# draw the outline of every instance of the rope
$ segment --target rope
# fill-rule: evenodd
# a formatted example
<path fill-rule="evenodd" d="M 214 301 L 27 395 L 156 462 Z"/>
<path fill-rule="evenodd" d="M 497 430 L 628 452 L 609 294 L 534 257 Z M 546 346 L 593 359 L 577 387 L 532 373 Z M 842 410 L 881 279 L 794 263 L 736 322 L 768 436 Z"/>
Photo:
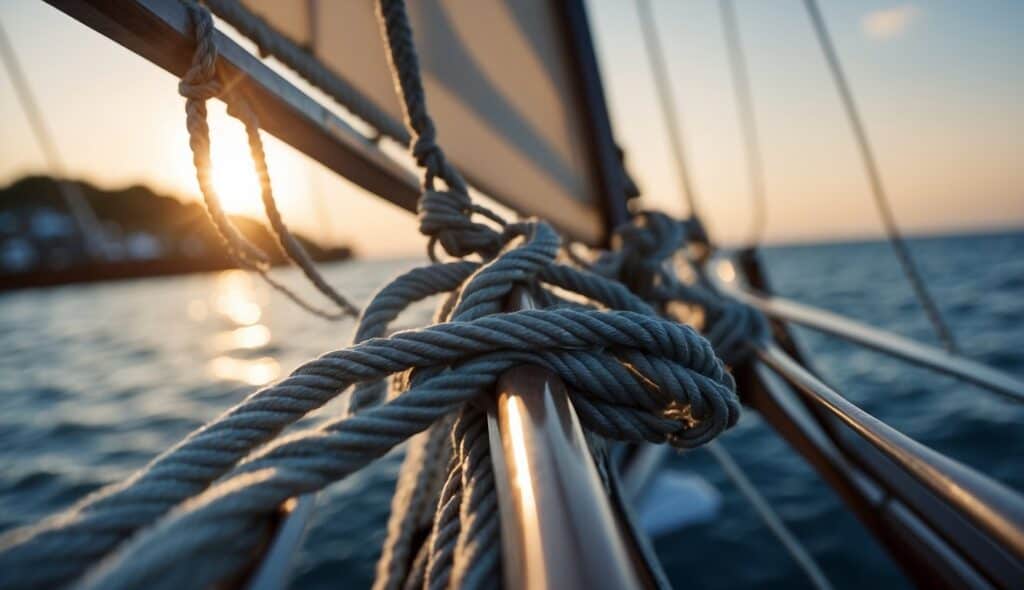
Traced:
<path fill-rule="evenodd" d="M 427 441 L 418 445 L 411 445 L 401 467 L 392 502 L 387 528 L 387 534 L 377 566 L 377 573 L 374 584 L 374 589 L 421 588 L 426 583 L 427 569 L 431 555 L 429 551 L 431 543 L 422 541 L 431 529 L 438 497 L 446 484 L 448 471 L 445 466 L 453 457 L 454 450 L 447 444 L 454 423 L 451 419 L 438 422 L 432 427 Z M 411 302 L 436 291 L 439 287 L 459 285 L 480 265 L 464 262 L 447 264 L 436 263 L 432 266 L 441 272 L 430 273 L 430 267 L 415 269 L 398 278 L 382 290 L 374 302 L 385 301 L 390 315 Z M 452 286 L 449 295 L 441 303 L 435 315 L 435 322 L 448 321 L 453 313 L 457 296 L 457 287 Z M 361 392 L 362 383 L 353 394 L 353 405 L 360 401 L 360 407 L 380 401 L 377 387 Z M 399 392 L 411 385 L 411 378 L 401 383 L 393 383 L 395 392 Z M 372 304 L 363 320 L 364 324 L 373 326 Z M 417 558 L 410 564 L 409 557 L 414 554 Z M 450 285 L 444 281 L 446 276 L 452 281 Z M 406 285 L 413 288 L 406 291 Z"/>
<path fill-rule="evenodd" d="M 690 243 L 705 245 L 707 238 L 700 223 L 694 219 L 680 222 L 664 214 L 655 212 L 643 212 L 635 216 L 632 223 L 624 225 L 615 231 L 620 245 L 619 251 L 606 254 L 598 258 L 593 267 L 595 272 L 622 284 L 641 298 L 654 304 L 660 313 L 668 313 L 670 304 L 681 302 L 699 307 L 704 313 L 704 333 L 720 357 L 729 365 L 735 366 L 747 360 L 756 343 L 765 341 L 770 335 L 770 327 L 763 315 L 753 307 L 712 291 L 700 284 L 685 284 L 678 279 L 670 264 L 673 258 Z"/>
<path fill-rule="evenodd" d="M 314 491 L 364 464 L 493 384 L 497 374 L 515 364 L 533 362 L 560 372 L 574 390 L 574 400 L 586 398 L 600 411 L 627 410 L 638 416 L 674 404 L 693 407 L 695 417 L 719 432 L 736 421 L 739 408 L 732 381 L 705 340 L 689 327 L 635 313 L 563 309 L 497 314 L 469 322 L 455 321 L 364 343 L 331 353 L 304 365 L 278 385 L 261 390 L 154 461 L 125 484 L 93 494 L 63 516 L 5 535 L 0 546 L 0 575 L 3 587 L 51 586 L 74 577 L 132 533 L 149 525 L 220 477 L 223 481 L 176 512 L 169 521 L 186 524 L 159 525 L 143 538 L 174 530 L 189 538 L 152 544 L 168 568 L 180 557 L 190 563 L 204 551 L 259 542 L 252 534 L 233 535 L 241 519 L 270 513 L 286 497 Z M 382 405 L 308 433 L 285 438 L 231 470 L 240 459 L 305 414 L 330 400 L 352 382 L 373 380 L 414 367 L 446 366 L 450 369 Z M 584 423 L 605 435 L 630 440 L 639 434 L 648 440 L 686 444 L 688 430 L 701 428 L 652 414 L 627 426 L 590 423 L 587 413 L 580 413 Z M 617 361 L 620 355 L 634 361 L 646 354 L 663 369 L 658 389 Z M 563 373 L 581 351 L 607 366 L 607 375 Z M 212 518 L 201 530 L 196 528 L 206 515 Z M 179 576 L 190 574 L 191 568 L 176 568 Z"/>
<path fill-rule="evenodd" d="M 678 102 L 673 95 L 670 78 L 663 53 L 660 35 L 659 35 L 650 0 L 637 0 L 636 4 L 640 20 L 648 60 L 653 70 L 653 76 L 658 95 L 660 109 L 665 123 L 666 134 L 672 151 L 681 192 L 686 203 L 691 217 L 698 216 L 697 195 L 691 181 L 683 139 L 683 130 L 676 106 Z"/>
<path fill-rule="evenodd" d="M 486 413 L 477 406 L 469 405 L 464 410 L 458 426 L 453 432 L 453 438 L 460 448 L 462 489 L 459 511 L 460 526 L 453 553 L 459 557 L 453 564 L 450 586 L 458 588 L 481 588 L 493 586 L 490 581 L 501 579 L 501 543 L 499 523 L 499 510 L 488 436 Z"/>
<path fill-rule="evenodd" d="M 378 590 L 397 590 L 406 581 L 413 577 L 409 572 L 414 568 L 410 558 L 416 550 L 416 541 L 424 529 L 429 529 L 433 520 L 435 502 L 441 491 L 447 471 L 437 470 L 438 465 L 444 466 L 450 458 L 450 434 L 453 424 L 453 420 L 442 420 L 432 426 L 428 432 L 409 442 L 392 499 L 386 537 L 378 563 L 373 589 Z"/>
<path fill-rule="evenodd" d="M 358 309 L 339 293 L 327 284 L 306 251 L 285 226 L 275 202 L 256 115 L 245 100 L 229 101 L 229 111 L 245 124 L 255 170 L 260 184 L 262 199 L 271 229 L 284 256 L 296 264 L 315 287 L 341 309 L 336 313 L 323 311 L 306 302 L 302 297 L 271 277 L 269 273 L 270 261 L 267 255 L 240 233 L 224 212 L 212 183 L 212 162 L 210 156 L 210 137 L 207 115 L 206 100 L 222 95 L 223 88 L 216 71 L 217 52 L 213 20 L 208 10 L 191 2 L 186 2 L 197 42 L 191 65 L 179 84 L 179 93 L 186 98 L 186 121 L 197 179 L 208 215 L 216 228 L 231 257 L 240 267 L 255 271 L 273 288 L 279 291 L 308 312 L 328 320 L 335 320 L 358 315 Z"/>
<path fill-rule="evenodd" d="M 239 574 L 262 542 L 269 517 L 286 498 L 315 492 L 357 470 L 418 433 L 431 429 L 403 465 L 412 465 L 416 453 L 433 456 L 403 474 L 398 496 L 409 499 L 404 512 L 392 513 L 387 550 L 378 567 L 380 588 L 407 585 L 482 587 L 497 584 L 500 574 L 497 507 L 483 415 L 473 402 L 490 392 L 502 371 L 526 363 L 547 367 L 562 378 L 585 429 L 609 439 L 672 444 L 687 449 L 706 443 L 738 421 L 739 409 L 734 382 L 708 341 L 690 327 L 659 318 L 652 307 L 610 278 L 555 263 L 562 244 L 550 225 L 533 221 L 510 223 L 471 202 L 463 179 L 446 161 L 427 111 L 407 18 L 401 1 L 381 0 L 380 13 L 392 65 L 414 139 L 412 150 L 424 172 L 420 229 L 451 256 L 479 255 L 483 262 L 440 263 L 406 273 L 381 290 L 362 317 L 355 344 L 306 363 L 281 382 L 257 392 L 165 453 L 124 483 L 92 494 L 63 515 L 0 537 L 0 586 L 7 588 L 51 587 L 79 579 L 76 588 L 205 587 Z M 201 186 L 208 175 L 209 137 L 205 133 L 205 100 L 220 90 L 213 71 L 214 47 L 200 47 L 182 86 Z M 543 289 L 540 297 L 558 304 L 552 309 L 499 313 L 513 287 L 539 283 L 568 290 L 590 302 L 579 306 Z M 408 303 L 447 291 L 435 326 L 379 337 Z M 364 387 L 353 399 L 353 413 L 283 438 L 280 431 L 355 384 Z M 625 260 L 663 259 L 676 249 L 651 242 L 656 237 L 638 230 L 618 256 Z M 425 525 L 425 508 L 435 496 L 437 509 L 428 541 L 415 552 L 413 538 Z M 212 45 L 212 25 L 208 13 L 194 8 L 198 45 Z M 648 217 L 668 238 L 683 239 L 681 228 L 653 215 Z M 261 261 L 241 240 L 227 240 L 239 256 L 255 265 Z M 452 433 L 446 484 L 440 487 L 443 439 Z M 647 264 L 630 271 L 625 261 L 617 266 L 639 286 Z M 384 401 L 379 383 L 392 379 L 392 395 Z M 494 225 L 472 221 L 474 214 L 486 217 Z M 677 297 L 690 293 L 666 283 Z M 460 418 L 449 428 L 445 421 L 458 412 Z M 219 206 L 207 195 L 214 219 Z"/>
<path fill-rule="evenodd" d="M 702 306 L 706 317 L 705 335 L 722 358 L 734 365 L 745 360 L 752 350 L 751 344 L 768 338 L 768 323 L 761 313 L 752 307 L 704 290 L 700 285 L 683 285 L 666 266 L 667 259 L 681 251 L 691 239 L 703 244 L 706 239 L 695 219 L 680 223 L 660 213 L 646 212 L 637 216 L 632 224 L 621 228 L 617 232 L 621 245 L 620 251 L 600 261 L 607 273 L 616 275 L 639 293 L 658 303 L 663 309 L 668 302 L 681 301 Z M 739 468 L 726 449 L 716 441 L 711 441 L 705 446 L 805 574 L 816 589 L 827 590 L 832 586 L 811 556 Z M 640 369 L 646 375 L 653 374 L 648 370 Z"/>
<path fill-rule="evenodd" d="M 297 73 L 313 86 L 319 89 L 383 134 L 407 146 L 411 137 L 403 126 L 335 72 L 326 67 L 305 48 L 293 42 L 271 26 L 237 0 L 204 0 L 204 4 L 213 12 L 255 43 L 263 56 L 272 56 Z"/>
<path fill-rule="evenodd" d="M 850 86 L 846 78 L 826 24 L 815 0 L 805 0 L 805 5 L 818 41 L 841 99 L 847 119 L 855 137 L 872 193 L 890 243 L 904 273 L 939 339 L 950 353 L 957 353 L 958 349 L 955 337 L 930 293 L 923 277 L 916 264 L 896 222 L 867 133 L 862 121 Z"/>
<path fill-rule="evenodd" d="M 300 268 L 309 281 L 325 296 L 333 302 L 342 312 L 335 314 L 317 313 L 328 319 L 337 319 L 348 316 L 357 317 L 360 311 L 342 295 L 330 286 L 316 268 L 315 264 L 304 247 L 287 228 L 277 207 L 273 193 L 263 144 L 260 136 L 258 119 L 246 100 L 232 103 L 235 116 L 244 123 L 255 169 L 260 184 L 262 201 L 272 231 L 283 254 Z"/>
<path fill-rule="evenodd" d="M 762 241 L 766 222 L 766 204 L 763 162 L 748 69 L 735 9 L 732 0 L 722 0 L 719 4 L 724 35 L 726 39 L 738 113 L 743 136 L 752 202 L 752 217 L 749 243 L 751 247 L 756 247 Z"/>

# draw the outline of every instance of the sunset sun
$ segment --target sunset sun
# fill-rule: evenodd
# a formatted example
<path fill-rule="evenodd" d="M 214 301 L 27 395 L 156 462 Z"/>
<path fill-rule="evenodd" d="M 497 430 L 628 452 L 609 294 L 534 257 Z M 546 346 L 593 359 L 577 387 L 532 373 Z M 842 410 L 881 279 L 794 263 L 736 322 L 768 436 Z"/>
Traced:
<path fill-rule="evenodd" d="M 210 104 L 209 114 L 213 186 L 227 214 L 262 218 L 263 212 L 259 184 L 255 172 L 245 131 L 241 123 L 228 115 L 221 104 Z M 300 160 L 293 151 L 263 132 L 262 136 L 276 201 L 283 211 L 289 210 L 295 203 L 295 199 L 308 198 L 308 181 Z M 195 174 L 190 152 L 183 151 L 180 171 L 183 184 L 194 186 Z"/>
<path fill-rule="evenodd" d="M 216 135 L 211 147 L 213 166 L 213 184 L 225 211 L 230 214 L 251 216 L 259 214 L 262 209 L 259 186 L 244 138 L 239 137 L 235 129 L 230 129 Z"/>

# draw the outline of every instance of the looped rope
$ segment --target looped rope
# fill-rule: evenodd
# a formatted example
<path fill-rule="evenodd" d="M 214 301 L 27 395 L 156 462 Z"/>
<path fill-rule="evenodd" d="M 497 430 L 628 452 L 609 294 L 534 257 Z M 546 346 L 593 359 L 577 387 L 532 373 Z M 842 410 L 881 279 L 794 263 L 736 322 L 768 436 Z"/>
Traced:
<path fill-rule="evenodd" d="M 227 216 L 220 203 L 212 183 L 212 162 L 210 154 L 210 132 L 207 120 L 206 100 L 220 95 L 221 87 L 216 71 L 217 50 L 215 42 L 213 20 L 208 11 L 192 2 L 186 2 L 186 6 L 192 23 L 197 44 L 190 67 L 179 84 L 179 92 L 186 97 L 186 124 L 198 183 L 206 210 L 229 254 L 241 266 L 255 270 L 266 271 L 270 263 L 266 254 L 241 234 Z"/>
<path fill-rule="evenodd" d="M 585 429 L 608 438 L 670 444 L 688 448 L 705 443 L 736 423 L 740 408 L 733 379 L 709 343 L 691 327 L 659 318 L 652 307 L 611 279 L 555 263 L 561 244 L 557 233 L 546 223 L 529 221 L 506 224 L 495 214 L 472 203 L 460 175 L 445 160 L 426 108 L 404 5 L 400 0 L 380 0 L 392 63 L 425 177 L 421 221 L 430 237 L 454 255 L 480 254 L 484 261 L 432 265 L 436 278 L 418 268 L 382 289 L 362 318 L 356 344 L 306 363 L 278 384 L 263 389 L 185 439 L 126 482 L 87 497 L 66 514 L 0 538 L 0 587 L 56 586 L 87 573 L 78 589 L 147 587 L 153 590 L 211 586 L 237 575 L 258 548 L 267 518 L 288 498 L 318 490 L 354 472 L 416 434 L 433 428 L 420 451 L 436 451 L 441 432 L 452 431 L 450 452 L 430 455 L 451 458 L 440 487 L 441 464 L 421 464 L 417 472 L 402 473 L 406 487 L 395 494 L 409 503 L 394 506 L 379 588 L 412 582 L 437 587 L 483 588 L 499 583 L 500 551 L 495 489 L 484 420 L 473 403 L 492 392 L 499 374 L 522 363 L 546 367 L 562 378 Z M 684 233 L 661 218 L 651 216 L 648 230 L 624 231 L 622 260 L 610 263 L 624 275 L 647 276 L 668 286 L 669 275 L 659 275 L 653 262 L 670 256 L 669 243 Z M 380 338 L 396 315 L 411 301 L 450 291 L 438 314 L 439 324 Z M 282 438 L 278 433 L 355 383 L 352 414 Z M 529 285 L 556 308 L 499 314 L 516 284 Z M 214 71 L 205 65 L 215 46 L 195 58 L 196 71 L 185 91 L 203 95 Z M 412 549 L 413 527 L 424 527 L 422 507 L 431 498 L 439 498 L 428 539 L 417 552 Z M 213 39 L 209 15 L 193 8 L 197 32 Z M 190 97 L 198 129 L 206 129 L 204 100 Z M 582 305 L 540 288 L 540 284 L 561 288 L 589 301 Z M 390 377 L 394 386 L 390 400 L 380 401 L 379 384 Z M 501 231 L 471 220 L 478 213 L 501 225 Z M 384 562 L 416 555 L 412 565 Z M 434 177 L 445 180 L 447 191 L 434 190 Z M 450 428 L 445 421 L 458 412 L 461 418 Z M 216 205 L 215 194 L 203 194 Z"/>
<path fill-rule="evenodd" d="M 299 267 L 310 282 L 339 308 L 338 312 L 324 311 L 308 303 L 299 295 L 269 275 L 271 262 L 268 255 L 241 234 L 223 210 L 211 180 L 210 134 L 207 118 L 206 100 L 221 96 L 222 86 L 216 72 L 217 52 L 213 19 L 206 8 L 189 1 L 185 3 L 193 25 L 196 46 L 191 65 L 179 84 L 179 93 L 186 98 L 186 121 L 198 181 L 207 212 L 232 259 L 241 267 L 257 272 L 265 282 L 310 313 L 331 321 L 358 316 L 359 310 L 342 295 L 330 286 L 318 271 L 307 251 L 286 226 L 276 204 L 256 114 L 247 100 L 239 96 L 224 97 L 228 103 L 228 112 L 244 124 L 249 142 L 251 155 L 261 192 L 261 197 L 271 230 L 284 257 Z"/>
<path fill-rule="evenodd" d="M 449 161 L 437 140 L 436 126 L 428 111 L 412 32 L 403 1 L 384 0 L 378 3 L 378 15 L 396 88 L 404 107 L 405 119 L 412 135 L 411 152 L 417 163 L 423 170 L 423 193 L 420 200 L 420 231 L 430 238 L 429 251 L 431 258 L 436 261 L 435 245 L 440 244 L 449 255 L 459 258 L 476 253 L 487 259 L 493 258 L 507 241 L 508 236 L 485 225 L 472 221 L 473 214 L 480 214 L 503 227 L 506 223 L 495 213 L 483 207 L 472 203 L 465 180 Z M 444 181 L 447 190 L 438 190 L 435 185 L 436 178 Z"/>
<path fill-rule="evenodd" d="M 423 193 L 419 202 L 418 210 L 420 232 L 430 238 L 428 253 L 435 262 L 437 258 L 434 246 L 439 243 L 449 255 L 460 258 L 476 253 L 487 259 L 493 258 L 507 241 L 508 237 L 486 225 L 472 221 L 472 215 L 476 213 L 481 214 L 503 226 L 507 225 L 500 217 L 483 207 L 473 204 L 468 194 L 451 191 L 441 191 L 426 189 Z"/>
<path fill-rule="evenodd" d="M 190 3 L 185 5 L 188 11 L 193 27 L 197 46 L 192 58 L 191 65 L 180 81 L 178 87 L 180 94 L 186 98 L 204 101 L 219 96 L 223 86 L 217 78 L 216 63 L 218 53 L 214 39 L 214 25 L 213 20 L 209 13 L 197 5 Z"/>
<path fill-rule="evenodd" d="M 705 315 L 705 333 L 719 355 L 731 366 L 744 362 L 752 349 L 751 344 L 765 341 L 770 335 L 770 326 L 762 313 L 750 306 L 723 295 L 713 292 L 704 284 L 686 284 L 681 282 L 667 263 L 690 243 L 707 246 L 707 234 L 697 218 L 679 221 L 659 212 L 648 211 L 637 215 L 632 222 L 617 229 L 616 238 L 620 245 L 619 250 L 602 256 L 594 265 L 594 271 L 619 280 L 640 296 L 663 307 L 671 301 L 680 301 L 702 307 Z"/>

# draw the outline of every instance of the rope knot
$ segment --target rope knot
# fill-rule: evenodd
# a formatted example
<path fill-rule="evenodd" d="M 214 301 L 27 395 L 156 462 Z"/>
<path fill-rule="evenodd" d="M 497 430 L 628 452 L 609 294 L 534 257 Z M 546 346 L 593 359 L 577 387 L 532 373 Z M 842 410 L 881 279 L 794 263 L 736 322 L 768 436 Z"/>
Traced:
<path fill-rule="evenodd" d="M 443 152 L 436 142 L 436 131 L 432 123 L 429 119 L 422 123 L 416 138 L 411 147 L 411 152 L 419 166 L 436 176 L 442 173 L 445 161 Z"/>
<path fill-rule="evenodd" d="M 648 300 L 663 300 L 666 296 L 664 286 L 672 282 L 663 264 L 685 245 L 686 234 L 684 225 L 663 214 L 652 212 L 638 214 L 631 223 L 625 224 L 616 229 L 614 238 L 618 243 L 618 250 L 601 258 L 595 266 L 596 272 L 624 283 L 633 292 Z"/>
<path fill-rule="evenodd" d="M 659 263 L 668 258 L 684 246 L 687 237 L 684 224 L 658 212 L 645 212 L 638 215 L 633 223 L 624 225 L 616 230 L 616 234 L 622 245 L 622 250 L 642 260 Z"/>
<path fill-rule="evenodd" d="M 723 296 L 705 304 L 706 313 L 705 328 L 708 338 L 723 361 L 730 366 L 735 366 L 747 360 L 754 348 L 754 344 L 764 342 L 769 339 L 772 329 L 763 313 L 751 306 L 727 297 Z"/>
<path fill-rule="evenodd" d="M 420 232 L 430 238 L 432 245 L 439 242 L 449 255 L 460 258 L 476 253 L 487 259 L 495 257 L 507 240 L 502 233 L 484 224 L 474 222 L 471 217 L 476 212 L 502 223 L 499 218 L 487 210 L 472 203 L 468 195 L 459 191 L 441 191 L 426 189 L 420 199 L 419 210 Z M 430 255 L 435 258 L 432 246 Z"/>
<path fill-rule="evenodd" d="M 204 101 L 218 96 L 223 88 L 217 77 L 216 64 L 218 55 L 215 39 L 215 30 L 212 17 L 208 9 L 192 2 L 185 3 L 192 24 L 197 45 L 189 68 L 179 83 L 178 89 L 180 94 L 189 99 L 200 100 Z"/>

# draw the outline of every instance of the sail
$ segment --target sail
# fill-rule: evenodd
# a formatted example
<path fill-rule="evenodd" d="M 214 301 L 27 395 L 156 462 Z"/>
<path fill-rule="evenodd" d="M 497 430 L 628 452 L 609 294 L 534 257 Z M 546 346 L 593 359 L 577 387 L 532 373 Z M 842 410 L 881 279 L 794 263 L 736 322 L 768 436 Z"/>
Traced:
<path fill-rule="evenodd" d="M 605 238 L 610 222 L 606 208 L 609 197 L 622 200 L 622 184 L 608 181 L 609 159 L 599 151 L 614 150 L 609 133 L 596 137 L 592 116 L 607 118 L 602 99 L 587 102 L 575 50 L 567 36 L 564 9 L 547 0 L 457 2 L 418 0 L 408 6 L 421 63 L 428 103 L 447 155 L 478 189 L 520 212 L 550 219 L 571 235 L 589 242 L 598 242 Z M 393 87 L 373 0 L 285 2 L 273 0 L 242 0 L 246 6 L 292 40 L 309 48 L 317 58 L 399 122 L 403 116 Z M 611 178 L 622 178 L 618 169 Z"/>

